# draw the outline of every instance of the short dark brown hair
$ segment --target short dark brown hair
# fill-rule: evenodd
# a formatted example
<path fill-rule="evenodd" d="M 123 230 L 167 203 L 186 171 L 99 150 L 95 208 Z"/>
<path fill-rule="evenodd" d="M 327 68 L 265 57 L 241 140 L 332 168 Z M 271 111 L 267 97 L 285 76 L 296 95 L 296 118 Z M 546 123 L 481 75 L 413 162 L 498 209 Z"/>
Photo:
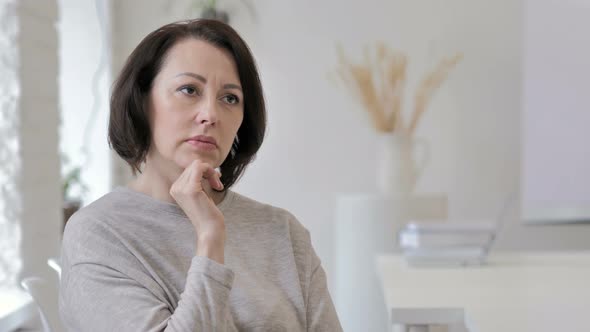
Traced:
<path fill-rule="evenodd" d="M 230 188 L 240 177 L 249 163 L 253 160 L 263 141 L 266 128 L 266 110 L 262 87 L 255 61 L 248 46 L 233 28 L 221 22 L 214 20 L 195 19 L 168 24 L 147 35 L 130 55 L 113 86 L 110 102 L 110 115 L 108 133 L 108 144 L 131 166 L 133 173 L 140 172 L 140 166 L 145 159 L 149 150 L 152 136 L 148 118 L 147 99 L 155 77 L 161 69 L 168 51 L 179 41 L 191 38 L 202 40 L 228 52 L 235 61 L 244 96 L 244 117 L 230 152 L 220 167 L 222 175 L 221 179 L 226 189 Z"/>

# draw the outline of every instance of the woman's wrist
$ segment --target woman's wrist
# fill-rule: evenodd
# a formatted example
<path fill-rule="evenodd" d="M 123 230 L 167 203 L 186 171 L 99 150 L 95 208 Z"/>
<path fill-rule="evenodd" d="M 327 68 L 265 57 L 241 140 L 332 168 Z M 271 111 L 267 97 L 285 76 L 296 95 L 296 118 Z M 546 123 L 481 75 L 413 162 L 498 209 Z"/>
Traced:
<path fill-rule="evenodd" d="M 224 249 L 225 241 L 224 234 L 214 233 L 206 233 L 197 235 L 196 256 L 206 257 L 215 261 L 221 264 L 224 264 Z"/>

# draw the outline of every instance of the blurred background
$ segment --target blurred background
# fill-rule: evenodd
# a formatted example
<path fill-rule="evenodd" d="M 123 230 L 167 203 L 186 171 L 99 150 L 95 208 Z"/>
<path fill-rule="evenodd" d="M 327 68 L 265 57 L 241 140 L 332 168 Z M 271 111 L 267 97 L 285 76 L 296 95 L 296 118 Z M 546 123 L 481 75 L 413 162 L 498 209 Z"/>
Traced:
<path fill-rule="evenodd" d="M 230 0 L 208 1 L 121 0 L 0 0 L 0 180 L 3 188 L 0 209 L 0 294 L 7 294 L 26 276 L 47 274 L 45 260 L 58 256 L 62 226 L 71 212 L 130 180 L 129 168 L 109 150 L 106 137 L 110 86 L 130 52 L 146 34 L 169 22 L 201 16 L 211 9 L 235 28 L 248 43 L 258 62 L 268 107 L 268 133 L 259 155 L 233 190 L 245 195 L 292 211 L 311 232 L 314 247 L 321 258 L 341 317 L 349 309 L 336 288 L 348 286 L 338 273 L 359 268 L 346 251 L 371 239 L 347 237 L 351 230 L 344 228 L 343 214 L 358 216 L 355 227 L 369 227 L 370 204 L 360 203 L 358 214 L 343 212 L 348 198 L 388 196 L 399 181 L 386 184 L 380 167 L 396 161 L 383 160 L 392 143 L 382 143 L 400 131 L 379 131 L 363 98 L 362 86 L 354 75 L 356 66 L 381 63 L 379 49 L 384 47 L 405 60 L 399 112 L 408 122 L 419 109 L 420 92 L 431 72 L 435 74 L 445 60 L 457 54 L 457 59 L 433 88 L 410 139 L 422 142 L 422 151 L 409 147 L 419 170 L 411 175 L 416 180 L 403 195 L 426 198 L 431 206 L 417 206 L 417 211 L 434 210 L 429 216 L 442 222 L 489 221 L 499 225 L 492 251 L 582 251 L 590 249 L 590 136 L 586 127 L 590 124 L 590 40 L 588 36 L 590 5 L 583 0 L 497 0 L 344 1 Z M 392 248 L 381 250 L 396 252 L 397 230 L 413 217 L 395 218 L 381 217 L 396 227 L 386 237 Z M 10 313 L 15 304 L 4 303 L 5 313 Z"/>

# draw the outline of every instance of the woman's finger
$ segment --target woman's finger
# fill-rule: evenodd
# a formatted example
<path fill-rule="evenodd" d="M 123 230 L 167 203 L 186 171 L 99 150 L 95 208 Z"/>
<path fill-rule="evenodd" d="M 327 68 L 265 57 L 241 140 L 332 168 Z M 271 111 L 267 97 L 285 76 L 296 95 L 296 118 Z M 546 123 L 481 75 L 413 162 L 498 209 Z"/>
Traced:
<path fill-rule="evenodd" d="M 218 190 L 223 190 L 224 187 L 220 179 L 221 175 L 220 173 L 210 166 L 210 167 L 207 168 L 203 174 L 203 178 L 207 179 L 212 188 L 214 188 Z"/>
<path fill-rule="evenodd" d="M 220 180 L 220 175 L 210 164 L 204 163 L 199 163 L 195 165 L 196 169 L 196 175 L 195 173 L 196 178 L 194 180 L 206 179 L 211 187 L 218 190 L 223 190 L 224 187 Z"/>
<path fill-rule="evenodd" d="M 191 166 L 193 165 L 189 165 L 189 167 L 185 168 L 178 178 L 175 180 L 170 189 L 170 193 L 173 197 L 177 192 L 181 192 L 182 188 L 186 185 L 185 184 L 189 179 L 189 178 L 191 171 Z"/>

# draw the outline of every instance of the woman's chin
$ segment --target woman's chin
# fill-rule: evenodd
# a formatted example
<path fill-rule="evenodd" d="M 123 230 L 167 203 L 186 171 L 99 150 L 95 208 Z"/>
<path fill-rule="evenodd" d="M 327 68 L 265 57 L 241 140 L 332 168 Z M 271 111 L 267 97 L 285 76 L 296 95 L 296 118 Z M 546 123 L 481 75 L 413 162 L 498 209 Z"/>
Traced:
<path fill-rule="evenodd" d="M 213 168 L 217 167 L 217 161 L 213 158 L 211 156 L 207 156 L 200 154 L 193 154 L 189 156 L 186 156 L 177 162 L 177 166 L 178 165 L 184 169 L 185 168 L 189 166 L 193 161 L 197 160 L 203 163 L 207 163 L 211 165 Z"/>

